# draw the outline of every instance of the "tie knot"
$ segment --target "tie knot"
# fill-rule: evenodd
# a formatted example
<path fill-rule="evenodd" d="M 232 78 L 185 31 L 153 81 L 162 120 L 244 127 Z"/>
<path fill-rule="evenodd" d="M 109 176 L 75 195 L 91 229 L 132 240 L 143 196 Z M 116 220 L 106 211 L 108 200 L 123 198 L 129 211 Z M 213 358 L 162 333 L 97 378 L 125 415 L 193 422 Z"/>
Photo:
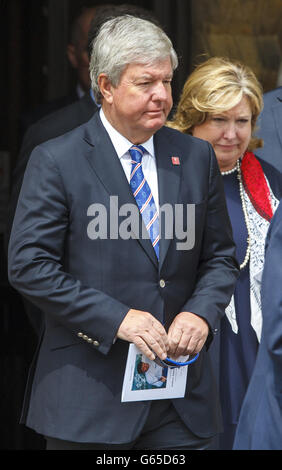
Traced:
<path fill-rule="evenodd" d="M 132 158 L 136 163 L 140 163 L 145 152 L 145 149 L 140 145 L 133 145 L 129 150 L 130 154 Z"/>

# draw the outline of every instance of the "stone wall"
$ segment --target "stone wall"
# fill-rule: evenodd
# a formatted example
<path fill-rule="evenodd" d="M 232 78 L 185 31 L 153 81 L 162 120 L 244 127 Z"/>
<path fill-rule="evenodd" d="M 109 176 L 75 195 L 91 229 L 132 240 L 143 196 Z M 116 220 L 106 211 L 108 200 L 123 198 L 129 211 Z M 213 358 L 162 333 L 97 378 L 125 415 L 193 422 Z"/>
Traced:
<path fill-rule="evenodd" d="M 204 57 L 217 56 L 224 56 L 242 61 L 252 68 L 261 82 L 265 91 L 275 88 L 277 84 L 279 67 L 282 60 L 282 0 L 191 0 L 192 28 L 192 64 L 199 63 Z"/>

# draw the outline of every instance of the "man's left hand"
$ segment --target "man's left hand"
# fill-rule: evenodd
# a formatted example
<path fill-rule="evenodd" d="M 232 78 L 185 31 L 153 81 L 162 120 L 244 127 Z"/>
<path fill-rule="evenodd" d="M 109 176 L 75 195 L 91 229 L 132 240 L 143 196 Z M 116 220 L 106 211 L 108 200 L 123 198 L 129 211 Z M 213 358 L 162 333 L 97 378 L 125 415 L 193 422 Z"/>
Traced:
<path fill-rule="evenodd" d="M 207 338 L 209 331 L 208 323 L 202 318 L 190 312 L 180 312 L 174 319 L 168 331 L 169 349 L 169 355 L 172 359 L 176 359 L 180 356 L 194 355 L 200 352 Z"/>

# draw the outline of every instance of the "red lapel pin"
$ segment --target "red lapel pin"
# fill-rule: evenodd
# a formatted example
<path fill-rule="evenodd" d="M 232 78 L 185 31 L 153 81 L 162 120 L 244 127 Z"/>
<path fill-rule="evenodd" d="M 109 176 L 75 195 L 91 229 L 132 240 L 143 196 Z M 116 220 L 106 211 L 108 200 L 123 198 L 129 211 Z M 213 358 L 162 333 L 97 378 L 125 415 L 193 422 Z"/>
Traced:
<path fill-rule="evenodd" d="M 175 156 L 172 156 L 171 159 L 173 165 L 180 165 L 180 161 L 179 157 Z"/>

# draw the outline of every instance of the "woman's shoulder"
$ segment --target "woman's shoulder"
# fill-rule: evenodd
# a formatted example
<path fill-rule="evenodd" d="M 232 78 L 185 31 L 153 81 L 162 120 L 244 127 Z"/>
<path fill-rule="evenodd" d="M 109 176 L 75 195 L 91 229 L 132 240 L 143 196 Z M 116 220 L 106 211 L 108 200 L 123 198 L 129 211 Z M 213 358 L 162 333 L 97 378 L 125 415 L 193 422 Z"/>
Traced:
<path fill-rule="evenodd" d="M 282 173 L 275 167 L 270 163 L 255 155 L 256 158 L 260 163 L 264 173 L 270 185 L 272 190 L 277 198 L 280 199 L 282 198 Z"/>
<path fill-rule="evenodd" d="M 278 178 L 281 178 L 282 180 L 282 174 L 274 165 L 267 161 L 256 155 L 255 156 L 256 158 L 260 163 L 264 172 L 270 174 L 268 175 L 273 175 Z"/>

